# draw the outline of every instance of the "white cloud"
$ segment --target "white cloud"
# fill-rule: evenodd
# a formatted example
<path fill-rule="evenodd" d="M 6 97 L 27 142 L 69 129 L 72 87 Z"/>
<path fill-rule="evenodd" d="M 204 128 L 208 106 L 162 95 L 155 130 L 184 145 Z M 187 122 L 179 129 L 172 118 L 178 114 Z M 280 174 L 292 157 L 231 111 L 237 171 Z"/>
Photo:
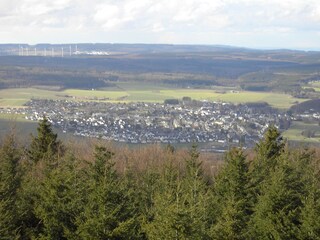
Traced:
<path fill-rule="evenodd" d="M 165 29 L 162 23 L 154 23 L 152 26 L 152 32 L 161 32 L 165 31 Z"/>
<path fill-rule="evenodd" d="M 319 6 L 315 7 L 312 12 L 311 15 L 311 19 L 318 23 L 320 23 L 320 3 Z"/>
<path fill-rule="evenodd" d="M 144 0 L 134 0 L 126 1 L 116 5 L 115 3 L 112 4 L 106 3 L 99 5 L 95 9 L 96 11 L 93 17 L 94 21 L 99 24 L 104 28 L 108 30 L 120 27 L 123 27 L 126 23 L 134 22 L 141 17 L 143 17 L 145 9 L 150 5 L 150 1 Z"/>
<path fill-rule="evenodd" d="M 191 42 L 193 38 L 196 43 L 210 43 L 213 34 L 220 36 L 219 40 L 225 36 L 230 38 L 230 33 L 250 33 L 254 34 L 273 33 L 302 35 L 305 30 L 316 35 L 320 27 L 320 0 L 314 0 L 180 0 L 48 0 L 0 0 L 0 32 L 11 32 L 4 39 L 16 35 L 15 39 L 24 38 L 30 35 L 28 31 L 42 33 L 31 37 L 33 40 L 39 38 L 39 42 L 46 35 L 42 32 L 57 31 L 68 33 L 60 37 L 70 37 L 72 32 L 79 34 L 94 42 L 99 41 L 108 41 L 111 35 L 116 37 L 111 41 L 126 42 L 140 41 L 143 37 L 157 41 L 182 41 L 187 38 Z M 98 39 L 103 31 L 105 38 Z M 67 39 L 70 43 L 73 39 Z"/>
<path fill-rule="evenodd" d="M 17 5 L 18 6 L 17 11 L 21 14 L 29 15 L 33 16 L 37 16 L 51 13 L 55 11 L 60 11 L 70 6 L 71 2 L 71 0 L 56 0 L 52 1 L 42 0 L 24 0 L 26 1 L 22 1 L 22 3 Z"/>
<path fill-rule="evenodd" d="M 109 4 L 102 4 L 104 5 L 99 5 L 96 7 L 96 11 L 93 17 L 94 21 L 95 21 L 100 24 L 108 24 L 109 21 L 113 21 L 118 18 L 119 18 L 119 14 L 120 10 L 119 10 L 118 6 Z"/>

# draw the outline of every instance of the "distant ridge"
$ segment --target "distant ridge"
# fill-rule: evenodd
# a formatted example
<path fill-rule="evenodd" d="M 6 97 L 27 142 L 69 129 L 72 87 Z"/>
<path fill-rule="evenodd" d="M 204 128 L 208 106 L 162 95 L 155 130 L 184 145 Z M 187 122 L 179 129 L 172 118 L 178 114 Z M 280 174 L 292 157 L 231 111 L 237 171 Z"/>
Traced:
<path fill-rule="evenodd" d="M 63 47 L 67 48 L 71 47 L 74 49 L 78 47 L 85 51 L 97 50 L 100 51 L 117 51 L 129 53 L 165 53 L 169 52 L 173 53 L 190 52 L 256 52 L 263 52 L 267 53 L 276 52 L 307 52 L 302 50 L 286 49 L 260 49 L 241 47 L 237 46 L 223 45 L 209 45 L 167 44 L 151 44 L 139 43 L 135 44 L 125 43 L 66 43 L 60 44 L 40 43 L 32 45 L 24 43 L 16 44 L 9 43 L 7 44 L 0 44 L 0 49 L 2 53 L 7 52 L 12 52 L 20 47 L 25 48 L 59 48 Z"/>

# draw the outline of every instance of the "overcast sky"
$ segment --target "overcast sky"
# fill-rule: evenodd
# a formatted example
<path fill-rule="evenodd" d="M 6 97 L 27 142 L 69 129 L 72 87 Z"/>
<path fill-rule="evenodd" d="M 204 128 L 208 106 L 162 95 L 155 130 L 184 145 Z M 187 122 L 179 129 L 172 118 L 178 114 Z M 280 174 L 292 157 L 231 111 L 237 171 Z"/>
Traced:
<path fill-rule="evenodd" d="M 82 43 L 80 42 L 101 43 L 162 43 L 185 44 L 218 44 L 258 48 L 320 49 L 320 0 L 0 0 L 0 43 Z"/>

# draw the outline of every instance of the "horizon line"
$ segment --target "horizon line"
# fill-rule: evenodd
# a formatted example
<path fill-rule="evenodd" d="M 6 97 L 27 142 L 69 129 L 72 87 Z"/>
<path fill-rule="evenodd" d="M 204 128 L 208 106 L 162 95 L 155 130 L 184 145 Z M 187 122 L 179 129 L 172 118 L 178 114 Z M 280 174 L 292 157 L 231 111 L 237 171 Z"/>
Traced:
<path fill-rule="evenodd" d="M 30 46 L 47 45 L 81 45 L 90 44 L 94 45 L 96 44 L 117 45 L 153 45 L 174 46 L 193 46 L 214 47 L 229 48 L 244 49 L 251 50 L 272 51 L 276 51 L 274 50 L 283 51 L 316 51 L 316 52 L 320 51 L 320 47 L 318 48 L 303 48 L 299 47 L 295 48 L 277 47 L 266 46 L 264 47 L 254 47 L 234 45 L 222 44 L 201 44 L 197 43 L 193 44 L 187 43 L 156 43 L 138 42 L 134 43 L 126 42 L 72 42 L 58 43 L 40 42 L 32 44 L 33 43 L 13 42 L 8 42 L 6 43 L 0 43 L 0 46 L 7 45 L 26 45 Z"/>

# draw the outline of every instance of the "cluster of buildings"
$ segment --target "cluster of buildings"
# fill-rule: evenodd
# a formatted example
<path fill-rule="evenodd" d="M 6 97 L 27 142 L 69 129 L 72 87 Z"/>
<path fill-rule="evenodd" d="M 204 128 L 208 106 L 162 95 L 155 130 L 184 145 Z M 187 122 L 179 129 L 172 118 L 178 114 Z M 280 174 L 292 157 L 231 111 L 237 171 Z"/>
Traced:
<path fill-rule="evenodd" d="M 168 104 L 169 100 L 164 103 L 145 103 L 141 102 L 121 103 L 115 103 L 100 101 L 49 100 L 45 99 L 33 99 L 27 103 L 24 108 L 0 108 L 0 113 L 7 113 L 24 115 L 27 120 L 38 121 L 45 115 L 54 126 L 64 132 L 78 136 L 100 138 L 113 141 L 136 144 L 154 143 L 179 144 L 197 142 L 207 151 L 223 151 L 233 146 L 253 147 L 261 139 L 269 126 L 274 125 L 281 130 L 288 129 L 292 121 L 315 122 L 320 124 L 320 113 L 316 112 L 290 113 L 276 110 L 265 104 L 243 104 L 237 105 L 221 102 L 195 101 L 189 99 Z"/>
<path fill-rule="evenodd" d="M 24 114 L 26 119 L 37 121 L 45 115 L 53 125 L 65 132 L 80 136 L 89 137 L 94 137 L 121 142 L 130 143 L 168 143 L 172 144 L 196 142 L 201 143 L 211 143 L 212 148 L 218 150 L 222 150 L 233 145 L 252 146 L 261 138 L 268 127 L 272 124 L 280 128 L 285 128 L 290 125 L 291 117 L 284 113 L 280 113 L 276 110 L 264 105 L 234 105 L 229 103 L 219 102 L 195 101 L 193 100 L 181 101 L 177 104 L 153 103 L 143 103 L 139 102 L 125 103 L 96 102 L 90 101 L 85 102 L 66 100 L 38 100 L 34 99 L 27 103 L 27 107 L 23 109 L 16 109 L 15 113 Z"/>

